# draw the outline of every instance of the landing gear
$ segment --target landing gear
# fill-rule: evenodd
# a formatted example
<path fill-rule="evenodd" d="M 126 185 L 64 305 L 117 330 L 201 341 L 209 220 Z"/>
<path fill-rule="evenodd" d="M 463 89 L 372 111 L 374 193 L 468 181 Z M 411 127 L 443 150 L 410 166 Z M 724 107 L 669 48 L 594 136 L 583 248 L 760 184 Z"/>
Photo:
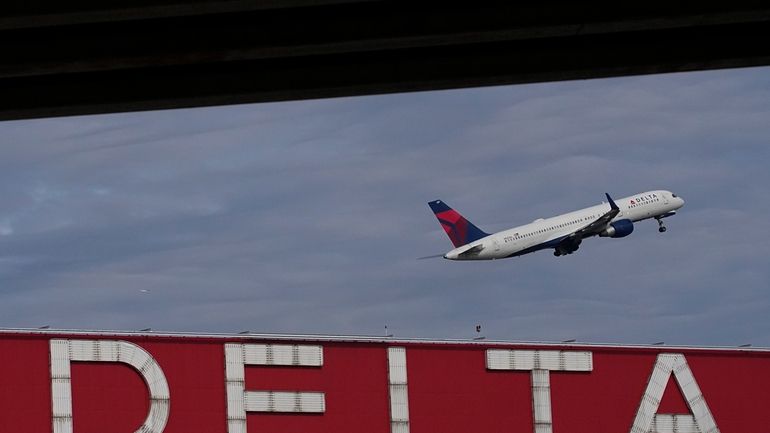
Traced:
<path fill-rule="evenodd" d="M 557 257 L 561 256 L 565 256 L 573 253 L 577 251 L 582 241 L 579 239 L 575 239 L 575 240 L 564 242 L 557 246 L 554 250 L 553 255 Z"/>
<path fill-rule="evenodd" d="M 657 221 L 659 226 L 658 230 L 661 234 L 662 233 L 666 232 L 667 228 L 665 227 L 661 218 L 656 218 Z"/>

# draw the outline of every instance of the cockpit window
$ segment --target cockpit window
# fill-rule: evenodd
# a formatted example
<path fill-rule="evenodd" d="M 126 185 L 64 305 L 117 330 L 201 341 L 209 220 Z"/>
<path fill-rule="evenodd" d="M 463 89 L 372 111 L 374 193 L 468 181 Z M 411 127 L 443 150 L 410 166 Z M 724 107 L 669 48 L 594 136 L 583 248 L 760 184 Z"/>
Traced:
<path fill-rule="evenodd" d="M 675 198 L 677 198 L 677 195 L 674 193 L 672 193 L 672 197 Z"/>

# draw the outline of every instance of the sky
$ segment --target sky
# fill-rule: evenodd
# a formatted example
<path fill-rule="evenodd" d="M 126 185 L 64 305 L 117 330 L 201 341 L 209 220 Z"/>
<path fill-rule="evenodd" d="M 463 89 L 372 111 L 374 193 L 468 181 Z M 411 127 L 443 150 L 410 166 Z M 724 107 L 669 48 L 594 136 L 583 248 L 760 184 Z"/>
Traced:
<path fill-rule="evenodd" d="M 400 338 L 485 338 L 503 340 L 689 344 L 770 346 L 770 229 L 767 222 L 770 211 L 770 68 L 742 69 L 334 99 L 2 122 L 0 129 L 0 327 L 22 327 L 209 332 L 255 332 L 393 335 Z M 492 262 L 457 262 L 416 258 L 450 251 L 451 245 L 426 203 L 441 198 L 486 232 L 496 231 L 602 202 L 605 192 L 621 197 L 653 189 L 670 189 L 687 201 L 677 216 L 665 220 L 669 231 L 658 234 L 656 221 L 638 222 L 633 234 L 623 239 L 591 238 L 573 255 L 556 258 L 548 251 Z"/>

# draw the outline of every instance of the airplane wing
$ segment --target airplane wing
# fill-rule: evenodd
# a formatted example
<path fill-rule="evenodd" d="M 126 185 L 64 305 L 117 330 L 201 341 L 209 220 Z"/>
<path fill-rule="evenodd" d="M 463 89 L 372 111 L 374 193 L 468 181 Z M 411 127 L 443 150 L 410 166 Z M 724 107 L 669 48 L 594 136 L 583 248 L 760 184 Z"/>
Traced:
<path fill-rule="evenodd" d="M 574 236 L 583 238 L 597 234 L 606 228 L 609 222 L 618 215 L 620 211 L 619 208 L 609 194 L 605 193 L 606 197 L 611 208 L 610 210 L 583 228 L 579 229 L 570 236 Z"/>
<path fill-rule="evenodd" d="M 567 246 L 579 244 L 582 239 L 599 233 L 606 228 L 610 221 L 617 216 L 620 211 L 619 208 L 609 194 L 605 192 L 605 194 L 610 205 L 610 210 L 589 224 L 568 235 L 559 243 Z"/>

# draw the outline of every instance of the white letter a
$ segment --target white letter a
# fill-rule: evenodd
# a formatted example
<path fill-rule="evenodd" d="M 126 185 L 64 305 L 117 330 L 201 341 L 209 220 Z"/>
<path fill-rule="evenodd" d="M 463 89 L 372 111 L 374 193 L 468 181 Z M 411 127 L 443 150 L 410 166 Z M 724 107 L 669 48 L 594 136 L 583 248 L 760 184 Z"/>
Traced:
<path fill-rule="evenodd" d="M 631 429 L 630 433 L 671 433 L 675 432 L 688 433 L 719 433 L 719 430 L 683 354 L 660 354 L 657 359 Z M 672 373 L 676 380 L 690 410 L 691 415 L 656 414 L 665 390 Z"/>

